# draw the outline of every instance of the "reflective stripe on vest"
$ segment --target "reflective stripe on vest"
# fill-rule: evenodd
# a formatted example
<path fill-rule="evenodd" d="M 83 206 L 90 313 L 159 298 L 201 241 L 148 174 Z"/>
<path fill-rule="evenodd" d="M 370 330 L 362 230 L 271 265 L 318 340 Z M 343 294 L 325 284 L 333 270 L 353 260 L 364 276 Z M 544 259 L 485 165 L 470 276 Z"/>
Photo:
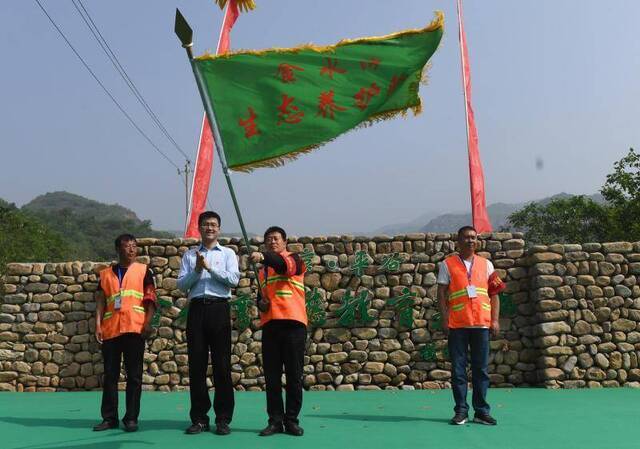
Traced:
<path fill-rule="evenodd" d="M 449 301 L 467 295 L 467 291 L 465 287 L 464 289 L 458 290 L 449 294 Z M 488 290 L 484 288 L 476 287 L 476 292 L 479 296 L 480 295 L 488 296 Z"/>
<path fill-rule="evenodd" d="M 269 284 L 276 282 L 282 281 L 289 282 L 295 287 L 299 289 L 300 291 L 305 292 L 304 284 L 296 280 L 292 277 L 278 275 L 274 276 L 269 276 L 266 281 L 262 283 L 263 287 Z"/>
<path fill-rule="evenodd" d="M 445 258 L 445 263 L 450 275 L 449 294 L 448 302 L 450 311 L 448 324 L 449 328 L 458 328 L 482 326 L 489 327 L 491 322 L 491 306 L 488 291 L 487 260 L 479 256 L 474 255 L 474 259 L 470 276 L 464 263 L 459 256 L 455 255 Z M 468 297 L 467 287 L 471 285 L 475 286 L 477 297 L 473 298 Z"/>
<path fill-rule="evenodd" d="M 127 269 L 121 283 L 110 266 L 100 272 L 100 284 L 105 297 L 105 308 L 102 320 L 102 333 L 105 340 L 117 337 L 125 333 L 142 333 L 144 326 L 146 312 L 143 303 L 144 278 L 147 272 L 147 266 L 140 263 L 133 263 Z M 120 294 L 120 309 L 115 309 L 115 301 Z"/>
<path fill-rule="evenodd" d="M 276 290 L 275 293 L 276 296 L 284 297 L 288 297 L 293 295 L 293 292 L 290 290 Z"/>
<path fill-rule="evenodd" d="M 114 303 L 117 296 L 121 293 L 122 297 L 126 297 L 130 296 L 141 300 L 143 299 L 143 293 L 135 290 L 123 290 L 122 292 L 118 293 L 116 293 L 106 299 L 106 304 Z"/>
<path fill-rule="evenodd" d="M 453 311 L 459 311 L 465 308 L 465 304 L 461 303 L 463 304 L 457 304 L 452 306 L 451 309 Z"/>

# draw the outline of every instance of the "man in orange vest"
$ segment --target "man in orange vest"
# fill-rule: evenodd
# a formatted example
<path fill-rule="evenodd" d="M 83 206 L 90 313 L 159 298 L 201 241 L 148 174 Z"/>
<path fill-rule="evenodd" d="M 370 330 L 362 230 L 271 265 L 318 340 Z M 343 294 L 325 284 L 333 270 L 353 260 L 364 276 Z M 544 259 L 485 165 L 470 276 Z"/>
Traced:
<path fill-rule="evenodd" d="M 265 231 L 264 238 L 267 251 L 263 253 L 253 252 L 250 258 L 256 263 L 262 262 L 264 268 L 260 270 L 261 299 L 259 303 L 261 311 L 263 365 L 266 385 L 268 424 L 258 435 L 267 436 L 284 432 L 296 436 L 302 436 L 304 431 L 299 425 L 298 415 L 301 409 L 303 386 L 302 382 L 307 322 L 304 281 L 305 265 L 299 255 L 288 252 L 286 232 L 281 227 L 273 226 Z M 281 378 L 283 371 L 283 364 L 286 377 L 286 407 L 283 403 Z"/>
<path fill-rule="evenodd" d="M 452 367 L 451 383 L 455 404 L 454 410 L 455 414 L 450 423 L 456 425 L 461 425 L 467 423 L 469 407 L 466 400 L 468 383 L 467 374 L 467 356 L 470 348 L 473 392 L 472 403 L 475 413 L 474 422 L 489 425 L 496 425 L 497 421 L 490 415 L 490 407 L 486 400 L 486 396 L 490 381 L 487 370 L 489 354 L 489 333 L 496 337 L 499 333 L 499 304 L 498 293 L 506 287 L 497 275 L 490 261 L 475 254 L 478 243 L 476 230 L 470 226 L 464 226 L 458 231 L 457 240 L 459 254 L 451 255 L 439 264 L 438 282 L 438 297 L 444 330 L 448 335 L 449 354 Z"/>
<path fill-rule="evenodd" d="M 126 373 L 126 413 L 123 419 L 125 431 L 132 432 L 138 429 L 138 419 L 142 386 L 143 359 L 145 347 L 145 339 L 151 332 L 151 321 L 155 310 L 156 296 L 153 275 L 146 265 L 135 261 L 137 254 L 137 243 L 134 235 L 124 234 L 114 240 L 119 262 L 99 272 L 99 286 L 96 295 L 97 309 L 95 331 L 96 340 L 101 343 L 104 367 L 103 391 L 101 408 L 102 422 L 94 427 L 93 431 L 102 431 L 118 427 L 118 381 L 123 357 Z"/>

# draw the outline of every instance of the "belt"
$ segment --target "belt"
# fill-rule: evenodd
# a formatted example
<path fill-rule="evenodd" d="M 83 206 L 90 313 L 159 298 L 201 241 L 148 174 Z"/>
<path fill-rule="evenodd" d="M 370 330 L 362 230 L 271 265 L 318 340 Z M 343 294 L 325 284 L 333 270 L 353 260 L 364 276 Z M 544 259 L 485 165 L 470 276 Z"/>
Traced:
<path fill-rule="evenodd" d="M 192 305 L 200 304 L 207 305 L 221 303 L 227 303 L 229 300 L 229 298 L 220 297 L 208 295 L 201 296 L 195 297 L 190 300 Z"/>

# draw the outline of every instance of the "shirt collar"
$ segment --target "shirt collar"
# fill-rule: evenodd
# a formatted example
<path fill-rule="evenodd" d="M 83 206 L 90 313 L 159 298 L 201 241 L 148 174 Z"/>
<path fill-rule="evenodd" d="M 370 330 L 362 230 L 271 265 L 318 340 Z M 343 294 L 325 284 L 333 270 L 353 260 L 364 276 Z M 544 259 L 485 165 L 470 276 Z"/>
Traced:
<path fill-rule="evenodd" d="M 202 252 L 217 250 L 222 250 L 222 248 L 219 242 L 215 242 L 217 243 L 210 249 L 208 249 L 202 244 L 200 244 L 198 252 Z"/>

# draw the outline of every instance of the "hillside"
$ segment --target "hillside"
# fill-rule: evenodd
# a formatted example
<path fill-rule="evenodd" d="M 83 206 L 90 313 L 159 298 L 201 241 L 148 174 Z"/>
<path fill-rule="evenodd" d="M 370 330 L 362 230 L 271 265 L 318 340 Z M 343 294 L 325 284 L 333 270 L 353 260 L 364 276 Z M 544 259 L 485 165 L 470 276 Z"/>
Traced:
<path fill-rule="evenodd" d="M 117 204 L 109 205 L 67 192 L 54 192 L 39 196 L 21 208 L 22 212 L 44 224 L 50 229 L 63 237 L 69 253 L 74 259 L 93 260 L 111 260 L 114 256 L 113 240 L 120 234 L 125 233 L 131 233 L 137 236 L 173 238 L 173 234 L 167 232 L 153 230 L 150 221 L 140 219 L 133 211 Z"/>
<path fill-rule="evenodd" d="M 114 219 L 119 220 L 130 220 L 141 223 L 142 222 L 133 211 L 117 204 L 109 205 L 74 194 L 63 191 L 58 191 L 44 194 L 37 197 L 22 207 L 23 211 L 48 214 L 49 213 L 56 213 L 66 210 L 77 216 L 93 216 L 98 218 L 103 221 Z"/>
<path fill-rule="evenodd" d="M 67 246 L 60 235 L 38 220 L 26 214 L 7 201 L 0 199 L 0 275 L 4 274 L 5 264 L 12 262 L 61 261 L 67 257 Z"/>

